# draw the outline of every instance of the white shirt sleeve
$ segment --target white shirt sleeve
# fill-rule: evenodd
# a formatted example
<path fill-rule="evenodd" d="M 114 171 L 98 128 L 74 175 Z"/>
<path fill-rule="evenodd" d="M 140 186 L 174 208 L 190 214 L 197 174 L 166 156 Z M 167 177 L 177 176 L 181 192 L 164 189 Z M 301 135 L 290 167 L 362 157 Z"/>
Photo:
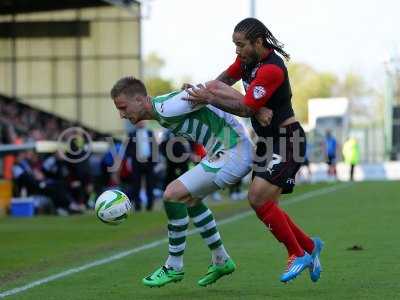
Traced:
<path fill-rule="evenodd" d="M 188 101 L 182 99 L 189 96 L 186 91 L 182 91 L 174 96 L 162 102 L 158 102 L 154 105 L 157 111 L 162 117 L 174 117 L 184 115 L 200 109 L 206 105 L 198 105 L 194 106 Z"/>

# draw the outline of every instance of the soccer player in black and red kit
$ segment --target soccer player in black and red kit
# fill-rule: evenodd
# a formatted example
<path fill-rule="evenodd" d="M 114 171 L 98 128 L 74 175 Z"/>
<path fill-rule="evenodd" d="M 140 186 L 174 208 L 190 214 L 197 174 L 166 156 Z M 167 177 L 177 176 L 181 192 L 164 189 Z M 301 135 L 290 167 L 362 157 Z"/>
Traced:
<path fill-rule="evenodd" d="M 259 219 L 263 222 L 276 238 L 286 246 L 288 253 L 288 263 L 287 268 L 280 278 L 281 282 L 287 282 L 293 279 L 305 269 L 309 268 L 311 280 L 315 282 L 320 278 L 321 267 L 319 257 L 324 243 L 318 238 L 311 238 L 301 230 L 287 214 L 278 205 L 278 200 L 281 194 L 292 193 L 295 183 L 295 175 L 299 169 L 304 159 L 306 146 L 305 134 L 300 124 L 296 121 L 292 107 L 291 100 L 292 95 L 287 71 L 282 56 L 289 61 L 289 55 L 283 50 L 283 46 L 272 34 L 262 22 L 254 18 L 247 18 L 238 23 L 234 30 L 233 37 L 237 56 L 235 62 L 230 66 L 215 80 L 188 90 L 191 96 L 188 100 L 198 103 L 207 103 L 233 114 L 245 117 L 251 117 L 252 125 L 258 137 L 257 147 L 253 172 L 253 180 L 250 187 L 248 196 L 250 204 L 255 211 Z M 242 79 L 246 92 L 244 96 L 229 86 Z"/>

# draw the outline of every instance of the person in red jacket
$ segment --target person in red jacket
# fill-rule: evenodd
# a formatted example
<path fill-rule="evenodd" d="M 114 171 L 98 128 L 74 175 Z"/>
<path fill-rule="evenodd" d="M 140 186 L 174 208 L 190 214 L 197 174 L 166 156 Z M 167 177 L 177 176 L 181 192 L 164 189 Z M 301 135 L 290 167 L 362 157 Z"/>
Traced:
<path fill-rule="evenodd" d="M 324 243 L 318 238 L 311 238 L 300 229 L 288 215 L 278 206 L 278 200 L 281 194 L 291 193 L 295 185 L 295 176 L 304 160 L 306 146 L 305 133 L 299 122 L 295 118 L 291 102 L 292 95 L 287 71 L 282 57 L 288 60 L 289 56 L 283 49 L 283 45 L 279 42 L 262 22 L 254 18 L 247 18 L 238 23 L 234 29 L 233 38 L 237 56 L 233 64 L 220 74 L 216 80 L 187 89 L 190 96 L 186 99 L 194 104 L 206 103 L 217 107 L 222 110 L 244 117 L 250 117 L 254 130 L 258 136 L 257 147 L 253 172 L 253 180 L 250 187 L 248 196 L 250 204 L 255 211 L 258 217 L 267 227 L 279 242 L 284 244 L 288 252 L 288 262 L 287 269 L 279 279 L 283 282 L 287 282 L 295 278 L 305 269 L 309 267 L 311 280 L 316 282 L 320 277 L 321 268 L 319 257 Z M 242 79 L 246 93 L 245 96 L 229 86 Z"/>

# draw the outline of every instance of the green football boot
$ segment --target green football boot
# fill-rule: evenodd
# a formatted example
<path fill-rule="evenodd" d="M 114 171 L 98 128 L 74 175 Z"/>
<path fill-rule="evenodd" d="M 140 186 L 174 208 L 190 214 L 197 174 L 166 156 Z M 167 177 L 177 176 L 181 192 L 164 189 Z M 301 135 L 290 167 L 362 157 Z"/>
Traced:
<path fill-rule="evenodd" d="M 209 266 L 207 274 L 198 281 L 198 285 L 204 287 L 211 284 L 215 283 L 217 280 L 226 275 L 228 275 L 235 271 L 236 267 L 236 265 L 230 257 L 225 263 L 221 265 L 217 265 L 213 264 Z"/>
<path fill-rule="evenodd" d="M 154 287 L 161 287 L 167 284 L 174 282 L 178 282 L 182 280 L 184 276 L 184 272 L 182 271 L 176 271 L 171 268 L 167 268 L 164 266 L 162 266 L 151 274 L 143 279 L 142 281 L 145 286 Z"/>

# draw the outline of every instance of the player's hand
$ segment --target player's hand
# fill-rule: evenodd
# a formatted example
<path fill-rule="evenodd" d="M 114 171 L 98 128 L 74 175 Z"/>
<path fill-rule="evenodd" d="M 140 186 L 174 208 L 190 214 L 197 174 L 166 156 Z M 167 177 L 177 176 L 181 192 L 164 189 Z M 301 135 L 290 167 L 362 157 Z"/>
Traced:
<path fill-rule="evenodd" d="M 265 127 L 266 126 L 268 126 L 271 122 L 273 115 L 273 111 L 265 107 L 261 107 L 257 112 L 255 115 L 255 117 L 260 124 Z"/>
<path fill-rule="evenodd" d="M 188 96 L 183 98 L 183 99 L 188 101 L 192 103 L 193 105 L 208 104 L 210 103 L 210 99 L 214 96 L 204 85 L 200 84 L 197 85 L 191 88 L 185 89 L 185 90 L 188 94 Z"/>
<path fill-rule="evenodd" d="M 187 83 L 183 83 L 181 87 L 181 90 L 185 90 L 195 87 L 191 84 Z"/>

